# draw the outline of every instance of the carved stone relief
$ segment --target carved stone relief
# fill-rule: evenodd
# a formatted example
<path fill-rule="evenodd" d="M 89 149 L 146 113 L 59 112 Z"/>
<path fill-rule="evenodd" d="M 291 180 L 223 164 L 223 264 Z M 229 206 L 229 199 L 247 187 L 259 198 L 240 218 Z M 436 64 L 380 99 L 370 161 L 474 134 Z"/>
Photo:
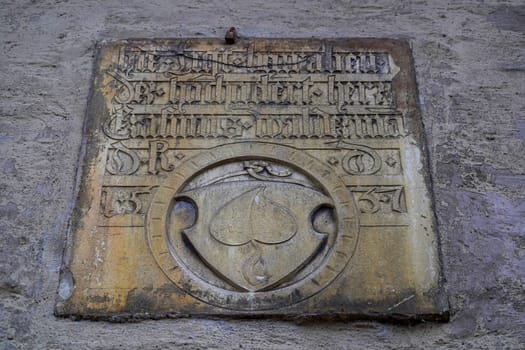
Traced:
<path fill-rule="evenodd" d="M 88 146 L 64 270 L 74 276 L 75 286 L 71 296 L 58 300 L 56 314 L 108 318 L 116 314 L 147 315 L 251 315 L 367 317 L 404 315 L 412 318 L 445 319 L 448 311 L 441 290 L 437 241 L 410 56 L 406 43 L 389 40 L 242 40 L 229 47 L 216 40 L 186 39 L 121 41 L 101 47 L 93 97 L 89 105 Z"/>

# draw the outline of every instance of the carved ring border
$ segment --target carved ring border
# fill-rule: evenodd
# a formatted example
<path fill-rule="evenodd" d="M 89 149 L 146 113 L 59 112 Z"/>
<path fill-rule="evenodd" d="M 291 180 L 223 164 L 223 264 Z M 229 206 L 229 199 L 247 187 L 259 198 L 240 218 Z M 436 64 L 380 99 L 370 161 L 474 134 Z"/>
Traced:
<path fill-rule="evenodd" d="M 261 142 L 240 142 L 219 146 L 201 153 L 183 163 L 165 179 L 156 192 L 146 218 L 146 238 L 151 251 L 158 265 L 169 279 L 185 292 L 206 303 L 227 309 L 247 311 L 268 310 L 288 306 L 315 295 L 328 286 L 344 269 L 352 257 L 358 241 L 359 226 L 356 206 L 354 200 L 342 181 L 330 168 L 304 152 L 288 146 Z M 192 272 L 175 254 L 171 254 L 167 242 L 167 223 L 174 196 L 197 174 L 213 166 L 231 159 L 255 158 L 278 161 L 299 169 L 318 182 L 321 186 L 334 200 L 338 225 L 337 235 L 330 252 L 321 265 L 311 274 L 291 285 L 273 290 L 257 292 L 239 292 L 221 289 L 206 282 Z"/>

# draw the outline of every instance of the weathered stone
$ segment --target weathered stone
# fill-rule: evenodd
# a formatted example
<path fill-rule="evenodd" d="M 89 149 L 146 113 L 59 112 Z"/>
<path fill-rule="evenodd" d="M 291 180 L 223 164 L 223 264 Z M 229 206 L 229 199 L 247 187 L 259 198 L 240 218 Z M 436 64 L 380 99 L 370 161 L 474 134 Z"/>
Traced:
<path fill-rule="evenodd" d="M 410 49 L 403 41 L 370 39 L 336 40 L 240 40 L 228 47 L 218 40 L 184 39 L 121 41 L 102 47 L 88 114 L 87 151 L 57 307 L 58 315 L 107 318 L 123 314 L 146 317 L 162 315 L 277 315 L 283 317 L 382 317 L 423 319 L 447 319 L 448 312 L 441 288 L 437 240 Z"/>

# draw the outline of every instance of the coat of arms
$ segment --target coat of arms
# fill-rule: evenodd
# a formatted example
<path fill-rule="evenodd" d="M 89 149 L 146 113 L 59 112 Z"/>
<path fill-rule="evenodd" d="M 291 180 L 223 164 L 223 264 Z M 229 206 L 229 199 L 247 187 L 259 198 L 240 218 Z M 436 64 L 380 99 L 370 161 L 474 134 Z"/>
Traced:
<path fill-rule="evenodd" d="M 181 192 L 177 198 L 193 204 L 197 214 L 191 226 L 184 229 L 181 232 L 208 267 L 238 290 L 251 292 L 271 289 L 289 279 L 312 259 L 330 233 L 334 233 L 333 223 L 329 217 L 333 205 L 332 200 L 303 177 L 293 177 L 293 172 L 289 170 L 264 161 L 246 161 L 229 167 L 232 171 L 201 184 L 197 179 L 197 187 Z"/>

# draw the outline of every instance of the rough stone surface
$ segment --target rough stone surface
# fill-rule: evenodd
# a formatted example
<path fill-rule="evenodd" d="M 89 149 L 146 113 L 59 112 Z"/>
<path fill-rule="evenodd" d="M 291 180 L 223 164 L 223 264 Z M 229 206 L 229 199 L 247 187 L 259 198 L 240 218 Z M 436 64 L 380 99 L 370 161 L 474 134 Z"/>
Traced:
<path fill-rule="evenodd" d="M 0 234 L 0 343 L 4 349 L 60 348 L 92 349 L 129 348 L 313 348 L 441 348 L 520 349 L 525 341 L 524 252 L 525 181 L 524 172 L 525 107 L 524 10 L 523 1 L 437 1 L 401 2 L 379 1 L 341 2 L 323 1 L 282 3 L 281 1 L 219 2 L 198 1 L 183 5 L 168 1 L 1 1 L 0 102 Z M 95 42 L 134 37 L 186 37 L 221 36 L 231 24 L 239 28 L 240 35 L 255 37 L 387 37 L 408 39 L 412 44 L 424 124 L 428 141 L 444 269 L 452 314 L 450 323 L 407 326 L 366 322 L 298 324 L 278 321 L 189 319 L 148 321 L 131 324 L 79 321 L 54 318 L 53 312 L 67 224 L 70 217 L 82 137 L 82 130 L 93 67 Z"/>

